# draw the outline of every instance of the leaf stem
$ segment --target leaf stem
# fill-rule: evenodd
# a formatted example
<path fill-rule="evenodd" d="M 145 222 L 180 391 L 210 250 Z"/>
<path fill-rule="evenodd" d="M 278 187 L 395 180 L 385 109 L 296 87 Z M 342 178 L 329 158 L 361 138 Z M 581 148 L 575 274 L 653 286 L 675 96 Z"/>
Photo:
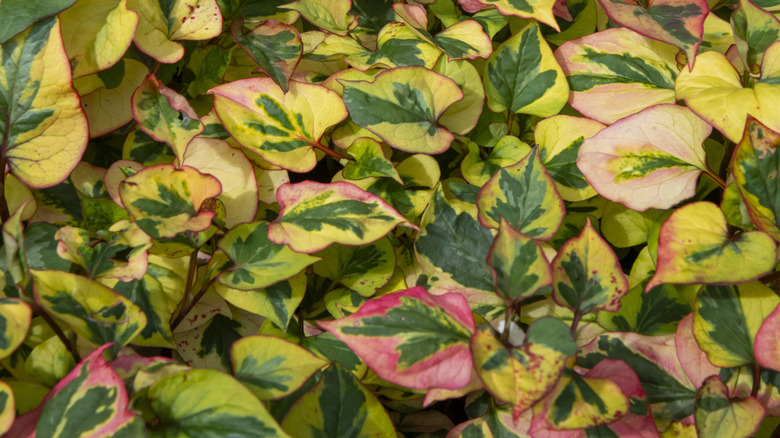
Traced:
<path fill-rule="evenodd" d="M 508 303 L 506 307 L 504 321 L 504 326 L 503 330 L 500 335 L 500 340 L 503 344 L 507 344 L 509 339 L 510 331 L 510 323 L 512 319 L 514 312 L 514 307 Z"/>
<path fill-rule="evenodd" d="M 2 138 L 0 144 L 0 221 L 3 223 L 9 219 L 10 214 L 5 194 L 4 186 L 5 184 L 5 172 L 7 161 L 6 152 L 6 148 L 8 144 L 9 129 L 5 129 L 4 138 Z M 10 111 L 7 120 L 6 127 L 10 127 L 11 122 L 10 119 Z"/>
<path fill-rule="evenodd" d="M 764 284 L 767 285 L 776 281 L 780 280 L 780 271 L 777 271 L 760 278 L 759 281 L 760 281 Z"/>
<path fill-rule="evenodd" d="M 76 363 L 82 362 L 76 347 L 68 338 L 53 318 L 49 315 L 45 309 L 36 302 L 35 302 L 33 306 L 35 310 L 51 328 L 70 353 Z"/>
<path fill-rule="evenodd" d="M 186 316 L 194 307 L 197 303 L 213 284 L 217 280 L 217 275 L 210 280 L 204 284 L 197 294 L 192 299 L 186 309 L 183 306 L 182 310 L 177 317 L 171 324 L 171 331 L 174 331 L 179 324 L 183 321 Z"/>
<path fill-rule="evenodd" d="M 703 172 L 708 176 L 714 181 L 723 189 L 725 190 L 726 186 L 726 182 L 718 175 L 715 172 L 708 168 L 708 169 Z"/>
<path fill-rule="evenodd" d="M 343 159 L 348 159 L 349 158 L 336 151 L 324 145 L 318 141 L 312 141 L 310 144 L 323 152 L 337 160 L 337 161 Z"/>
<path fill-rule="evenodd" d="M 751 396 L 756 397 L 758 394 L 760 388 L 761 376 L 761 369 L 758 363 L 753 363 L 753 383 L 751 392 Z"/>
<path fill-rule="evenodd" d="M 184 291 L 185 291 L 184 295 L 182 299 L 181 310 L 179 315 L 177 315 L 177 321 L 181 315 L 183 311 L 188 305 L 188 298 L 194 281 L 197 264 L 197 259 L 198 249 L 196 249 L 191 255 L 189 260 L 187 276 L 186 278 Z"/>
<path fill-rule="evenodd" d="M 570 330 L 572 336 L 576 341 L 576 331 L 582 316 L 578 309 L 575 313 L 574 316 Z"/>

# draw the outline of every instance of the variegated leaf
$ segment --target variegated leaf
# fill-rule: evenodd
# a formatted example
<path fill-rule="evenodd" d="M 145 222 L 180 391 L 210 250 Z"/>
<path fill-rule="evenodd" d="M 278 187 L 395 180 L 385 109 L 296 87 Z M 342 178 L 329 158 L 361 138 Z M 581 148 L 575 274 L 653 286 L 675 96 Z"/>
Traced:
<path fill-rule="evenodd" d="M 11 427 L 16 416 L 16 403 L 13 389 L 9 384 L 4 381 L 0 381 L 0 433 L 5 434 Z"/>
<path fill-rule="evenodd" d="M 94 74 L 110 67 L 120 60 L 131 44 L 139 20 L 138 14 L 127 8 L 127 0 L 81 0 L 59 15 L 62 25 L 62 35 L 65 48 L 73 70 L 73 78 Z"/>
<path fill-rule="evenodd" d="M 224 84 L 210 90 L 215 96 L 215 109 L 225 128 L 243 147 L 271 163 L 295 172 L 309 172 L 316 164 L 315 148 L 328 149 L 319 142 L 325 130 L 347 118 L 347 112 L 341 99 L 337 94 L 320 85 L 303 83 L 293 81 L 289 82 L 289 91 L 285 93 L 271 78 L 251 78 Z"/>
<path fill-rule="evenodd" d="M 489 392 L 498 399 L 513 405 L 513 418 L 517 419 L 521 413 L 541 399 L 556 383 L 563 374 L 567 358 L 576 353 L 576 346 L 567 326 L 556 318 L 542 318 L 536 320 L 528 329 L 525 341 L 522 345 L 511 346 L 501 342 L 488 324 L 480 326 L 471 340 L 471 348 L 477 373 Z"/>
<path fill-rule="evenodd" d="M 438 154 L 448 149 L 454 137 L 452 133 L 440 124 L 439 120 L 443 113 L 454 103 L 462 99 L 464 94 L 453 80 L 422 67 L 400 67 L 385 71 L 376 76 L 373 82 L 340 81 L 344 87 L 344 100 L 352 120 L 358 125 L 368 129 L 379 136 L 392 147 L 412 153 Z"/>
<path fill-rule="evenodd" d="M 218 245 L 229 257 L 234 264 L 219 275 L 219 282 L 230 288 L 242 290 L 252 290 L 263 289 L 274 284 L 292 277 L 319 259 L 310 255 L 293 252 L 288 246 L 272 242 L 269 238 L 269 225 L 266 221 L 237 225 L 232 229 L 219 241 Z"/>
<path fill-rule="evenodd" d="M 147 320 L 146 327 L 131 341 L 135 345 L 169 348 L 174 348 L 174 340 L 171 332 L 170 321 L 180 302 L 180 295 L 167 293 L 159 280 L 147 272 L 141 279 L 125 282 L 101 280 L 105 286 L 110 286 L 113 290 L 137 305 L 146 316 Z"/>
<path fill-rule="evenodd" d="M 234 375 L 239 381 L 243 383 L 261 400 L 277 399 L 287 395 L 300 388 L 310 376 L 328 363 L 296 344 L 273 336 L 256 335 L 245 337 L 232 344 L 231 353 Z"/>
<path fill-rule="evenodd" d="M 618 0 L 599 0 L 607 15 L 614 21 L 647 37 L 673 45 L 681 49 L 687 56 L 689 66 L 693 66 L 695 57 L 702 40 L 705 19 L 709 12 L 709 8 L 706 0 L 659 0 L 647 2 L 647 6 L 628 1 Z"/>
<path fill-rule="evenodd" d="M 0 44 L 4 43 L 12 37 L 26 29 L 32 24 L 42 19 L 55 15 L 73 5 L 76 0 L 53 0 L 37 1 L 31 4 L 28 0 L 5 0 L 0 6 Z"/>
<path fill-rule="evenodd" d="M 693 329 L 696 340 L 712 364 L 721 367 L 732 367 L 755 363 L 754 341 L 762 323 L 780 303 L 780 298 L 770 289 L 759 282 L 752 282 L 741 285 L 708 285 L 700 291 L 697 297 Z"/>
<path fill-rule="evenodd" d="M 85 270 L 88 278 L 95 279 L 100 277 L 115 278 L 125 281 L 129 281 L 142 278 L 147 269 L 147 251 L 151 245 L 151 239 L 138 227 L 125 221 L 126 227 L 112 228 L 109 234 L 103 239 L 91 239 L 87 230 L 81 228 L 66 226 L 58 230 L 54 238 L 58 240 L 57 252 L 59 256 L 80 266 Z M 126 262 L 116 256 L 127 249 Z"/>
<path fill-rule="evenodd" d="M 748 121 L 742 141 L 737 146 L 732 164 L 733 173 L 737 187 L 751 220 L 758 228 L 772 236 L 776 241 L 780 241 L 780 186 L 776 177 L 777 173 L 780 169 L 780 152 L 777 148 L 780 144 L 780 134 L 771 130 L 751 117 Z"/>
<path fill-rule="evenodd" d="M 523 18 L 532 18 L 553 28 L 558 31 L 561 31 L 553 14 L 554 0 L 470 0 L 474 3 L 490 6 L 495 6 L 498 11 L 504 15 L 511 15 Z"/>
<path fill-rule="evenodd" d="M 467 142 L 468 153 L 461 163 L 461 171 L 464 178 L 471 184 L 477 187 L 480 187 L 487 183 L 502 167 L 509 167 L 518 162 L 530 153 L 531 147 L 516 137 L 507 135 L 501 138 L 490 150 L 490 155 L 483 159 L 483 150 L 480 146 L 473 142 Z"/>
<path fill-rule="evenodd" d="M 283 5 L 283 9 L 290 9 L 298 12 L 305 18 L 319 28 L 338 35 L 345 35 L 359 24 L 354 16 L 349 14 L 351 4 L 351 0 L 297 0 L 293 2 Z"/>
<path fill-rule="evenodd" d="M 137 48 L 162 63 L 174 63 L 180 60 L 184 54 L 184 46 L 175 40 L 205 40 L 218 36 L 222 31 L 222 17 L 217 0 L 167 0 L 162 2 L 158 0 L 127 0 L 128 8 L 138 13 L 139 17 L 138 27 L 133 40 Z"/>
<path fill-rule="evenodd" d="M 281 208 L 278 218 L 269 225 L 268 237 L 272 242 L 289 245 L 291 249 L 297 252 L 311 253 L 323 249 L 332 243 L 351 245 L 361 245 L 374 242 L 400 224 L 415 229 L 405 218 L 378 197 L 362 190 L 350 183 L 338 182 L 323 184 L 311 181 L 295 184 L 286 184 L 277 189 L 277 198 Z"/>
<path fill-rule="evenodd" d="M 627 279 L 614 252 L 593 227 L 588 218 L 585 226 L 579 235 L 569 240 L 561 247 L 552 263 L 553 275 L 553 298 L 557 304 L 571 309 L 580 314 L 599 310 L 616 311 L 620 308 L 620 300 L 629 291 Z"/>
<path fill-rule="evenodd" d="M 55 16 L 35 22 L 32 26 L 0 45 L 2 60 L 0 67 L 0 145 L 11 172 L 26 185 L 36 188 L 50 187 L 62 182 L 79 162 L 85 149 L 88 138 L 87 120 L 80 107 L 78 97 L 71 85 L 71 72 L 66 53 L 63 48 L 59 21 Z"/>
<path fill-rule="evenodd" d="M 265 71 L 284 92 L 289 91 L 288 82 L 302 56 L 303 46 L 298 30 L 290 25 L 271 20 L 266 20 L 253 29 L 248 33 L 244 33 L 241 23 L 236 20 L 231 26 L 231 33 L 236 41 L 257 64 L 261 68 Z"/>
<path fill-rule="evenodd" d="M 31 307 L 25 302 L 19 299 L 13 298 L 4 298 L 0 300 L 0 328 L 3 328 L 0 332 L 0 358 L 5 358 L 11 355 L 24 341 L 31 325 L 32 313 Z M 0 412 L 5 412 L 5 409 L 0 409 Z M 4 429 L 0 426 L 0 430 Z"/>
<path fill-rule="evenodd" d="M 481 82 L 481 78 L 476 66 L 465 60 L 453 60 L 446 56 L 442 56 L 433 68 L 434 71 L 453 80 L 463 92 L 464 98 L 452 104 L 439 118 L 439 123 L 457 135 L 466 135 L 476 126 L 483 109 L 485 92 Z"/>
<path fill-rule="evenodd" d="M 746 438 L 752 436 L 758 429 L 764 417 L 765 409 L 761 402 L 752 396 L 739 400 L 732 400 L 727 387 L 719 375 L 713 375 L 706 379 L 696 395 L 696 408 L 694 416 L 696 421 L 696 431 L 699 438 L 718 438 L 723 437 Z"/>
<path fill-rule="evenodd" d="M 66 323 L 78 334 L 92 344 L 98 346 L 111 342 L 116 344 L 110 349 L 114 353 L 127 344 L 144 329 L 147 323 L 147 318 L 140 308 L 118 293 L 99 283 L 78 275 L 60 271 L 45 270 L 39 271 L 31 270 L 36 300 L 44 309 Z"/>
<path fill-rule="evenodd" d="M 677 209 L 661 226 L 658 244 L 657 270 L 644 290 L 649 290 L 662 283 L 695 284 L 741 283 L 756 279 L 774 269 L 777 258 L 777 246 L 771 236 L 760 231 L 745 232 L 734 236 L 730 235 L 725 216 L 718 206 L 709 202 L 696 202 Z"/>
<path fill-rule="evenodd" d="M 507 300 L 515 301 L 549 289 L 552 285 L 553 280 L 551 267 L 540 247 L 533 239 L 519 232 L 510 226 L 503 218 L 500 223 L 499 230 L 488 255 L 487 261 L 492 271 L 497 294 Z"/>
<path fill-rule="evenodd" d="M 496 112 L 507 110 L 512 114 L 519 113 L 547 117 L 557 114 L 564 106 L 569 96 L 569 88 L 562 70 L 542 35 L 539 25 L 533 21 L 499 46 L 490 57 L 486 65 L 483 79 L 488 100 L 487 104 L 490 109 Z"/>
<path fill-rule="evenodd" d="M 319 321 L 319 325 L 347 344 L 380 377 L 395 384 L 418 389 L 441 388 L 455 389 L 466 385 L 470 379 L 472 362 L 469 346 L 469 339 L 474 330 L 473 316 L 465 300 L 460 294 L 430 295 L 421 286 L 385 295 L 380 298 L 368 301 L 355 314 L 333 321 Z"/>
<path fill-rule="evenodd" d="M 360 246 L 354 246 L 332 245 L 316 254 L 322 260 L 314 264 L 313 269 L 316 274 L 329 279 L 353 290 L 364 297 L 370 297 L 389 282 L 393 274 L 396 264 L 396 256 L 391 242 L 385 237 L 371 244 Z"/>
<path fill-rule="evenodd" d="M 488 58 L 492 51 L 492 45 L 490 37 L 485 33 L 481 25 L 473 20 L 465 20 L 454 23 L 436 35 L 431 35 L 428 31 L 428 20 L 424 7 L 416 5 L 406 5 L 402 3 L 393 4 L 393 9 L 401 20 L 405 24 L 420 38 L 432 44 L 437 46 L 453 60 L 484 58 Z"/>
<path fill-rule="evenodd" d="M 218 180 L 211 175 L 203 174 L 188 166 L 182 166 L 179 170 L 171 165 L 157 165 L 143 170 L 125 179 L 119 186 L 122 201 L 125 207 L 141 229 L 154 239 L 173 237 L 180 233 L 188 231 L 198 232 L 208 228 L 215 213 L 206 209 L 206 200 L 218 196 L 221 192 L 221 186 Z"/>
<path fill-rule="evenodd" d="M 156 141 L 164 142 L 169 145 L 180 162 L 182 161 L 188 145 L 196 136 L 203 132 L 204 126 L 195 112 L 184 97 L 161 83 L 154 75 L 150 74 L 134 93 L 132 98 L 133 114 L 140 128 Z"/>
<path fill-rule="evenodd" d="M 387 159 L 380 143 L 373 139 L 366 137 L 357 138 L 347 149 L 347 154 L 354 158 L 354 162 L 350 161 L 345 165 L 343 173 L 344 177 L 348 179 L 361 179 L 369 177 L 386 177 L 391 178 L 398 183 L 403 184 L 401 177 L 391 161 Z"/>
<path fill-rule="evenodd" d="M 612 28 L 564 43 L 555 52 L 555 56 L 566 75 L 571 91 L 568 102 L 574 108 L 586 116 L 604 124 L 611 124 L 622 118 L 636 113 L 645 108 L 658 104 L 675 102 L 675 82 L 678 72 L 676 57 L 678 50 L 673 46 L 652 40 L 625 28 Z"/>
<path fill-rule="evenodd" d="M 756 360 L 762 367 L 780 372 L 780 304 L 763 321 L 759 330 L 756 335 L 754 345 L 754 349 Z"/>
<path fill-rule="evenodd" d="M 101 355 L 111 346 L 107 344 L 98 348 L 83 360 L 54 387 L 38 408 L 18 418 L 8 436 L 63 437 L 122 436 L 139 436 L 144 434 L 144 423 L 141 417 L 136 415 L 129 407 L 128 396 L 122 380 L 112 369 Z"/>
<path fill-rule="evenodd" d="M 755 74 L 759 70 L 764 54 L 770 45 L 780 40 L 780 19 L 750 0 L 740 0 L 737 8 L 731 16 L 731 23 L 740 59 L 746 68 Z"/>
<path fill-rule="evenodd" d="M 708 167 L 702 142 L 710 135 L 711 127 L 692 112 L 686 108 L 671 104 L 654 105 L 621 120 L 583 141 L 576 164 L 592 187 L 604 197 L 615 202 L 619 202 L 634 210 L 644 211 L 650 208 L 665 209 L 695 194 L 697 180 L 702 171 L 717 177 Z"/>
<path fill-rule="evenodd" d="M 539 240 L 548 240 L 554 236 L 563 220 L 565 212 L 563 202 L 550 175 L 542 163 L 538 149 L 534 149 L 518 163 L 506 168 L 502 168 L 480 189 L 477 201 L 480 224 L 490 228 L 497 228 L 502 218 L 512 227 L 524 234 Z"/>
<path fill-rule="evenodd" d="M 323 374 L 320 380 L 299 399 L 289 410 L 282 421 L 282 428 L 292 436 L 330 436 L 334 437 L 367 436 L 382 438 L 395 438 L 397 433 L 391 420 L 381 403 L 355 376 L 338 363 L 333 363 Z"/>
<path fill-rule="evenodd" d="M 186 436 L 209 435 L 213 436 L 234 434 L 246 437 L 287 437 L 260 401 L 245 387 L 232 377 L 214 370 L 196 369 L 175 374 L 162 378 L 149 388 L 148 395 L 151 410 L 156 414 L 159 424 L 157 431 L 161 436 L 182 434 Z"/>

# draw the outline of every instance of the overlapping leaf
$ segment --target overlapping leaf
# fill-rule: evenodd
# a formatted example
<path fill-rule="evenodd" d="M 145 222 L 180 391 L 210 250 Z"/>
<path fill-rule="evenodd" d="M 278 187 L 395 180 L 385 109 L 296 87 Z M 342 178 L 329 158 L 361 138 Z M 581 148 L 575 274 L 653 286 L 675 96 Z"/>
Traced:
<path fill-rule="evenodd" d="M 128 397 L 123 381 L 111 368 L 101 355 L 111 346 L 103 345 L 90 354 L 53 388 L 38 408 L 18 418 L 8 435 L 16 436 L 58 437 L 105 436 L 138 436 L 144 433 L 143 420 L 129 409 Z"/>
<path fill-rule="evenodd" d="M 284 5 L 283 8 L 297 11 L 305 18 L 319 28 L 338 35 L 345 35 L 358 25 L 357 18 L 349 14 L 351 4 L 351 0 L 298 0 Z"/>
<path fill-rule="evenodd" d="M 627 117 L 604 129 L 592 137 L 583 141 L 577 161 L 577 165 L 589 182 L 598 193 L 610 200 L 621 203 L 634 210 L 643 211 L 649 208 L 665 209 L 695 194 L 697 180 L 702 171 L 708 171 L 704 149 L 702 144 L 711 132 L 711 127 L 688 109 L 670 104 L 652 106 L 632 116 Z"/>
<path fill-rule="evenodd" d="M 694 322 L 694 332 L 697 342 L 706 353 L 711 364 L 722 367 L 731 367 L 755 363 L 755 358 L 753 344 L 762 322 L 780 303 L 780 298 L 770 289 L 757 281 L 740 285 L 709 285 L 700 291 L 697 297 Z"/>
<path fill-rule="evenodd" d="M 542 318 L 537 320 L 530 326 L 524 344 L 515 346 L 504 345 L 488 325 L 480 326 L 471 341 L 471 348 L 477 373 L 489 391 L 498 399 L 511 404 L 513 408 L 513 418 L 517 419 L 521 413 L 541 399 L 556 383 L 563 373 L 567 358 L 575 354 L 576 346 L 567 326 L 556 318 Z"/>
<path fill-rule="evenodd" d="M 464 178 L 471 184 L 475 186 L 480 187 L 487 183 L 502 167 L 509 167 L 515 164 L 529 154 L 531 147 L 516 137 L 512 136 L 504 136 L 490 150 L 490 155 L 486 158 L 483 157 L 483 151 L 480 146 L 473 142 L 467 143 L 468 153 L 461 163 L 461 169 Z"/>
<path fill-rule="evenodd" d="M 247 53 L 274 81 L 285 93 L 289 89 L 288 82 L 302 56 L 303 46 L 299 32 L 292 26 L 272 20 L 268 20 L 263 22 L 249 32 L 245 34 L 240 23 L 236 21 L 231 26 L 231 32 L 235 40 Z"/>
<path fill-rule="evenodd" d="M 550 175 L 542 164 L 538 149 L 534 149 L 519 162 L 509 167 L 500 169 L 480 190 L 477 201 L 480 223 L 487 227 L 497 228 L 501 219 L 505 220 L 507 224 L 524 234 L 539 240 L 548 240 L 555 235 L 563 219 L 565 212 L 563 202 Z"/>
<path fill-rule="evenodd" d="M 775 176 L 780 168 L 780 152 L 777 148 L 780 144 L 780 134 L 769 129 L 759 122 L 751 118 L 748 121 L 742 141 L 737 145 L 732 165 L 736 184 L 752 221 L 758 228 L 772 236 L 775 240 L 780 241 L 780 183 Z"/>
<path fill-rule="evenodd" d="M 210 436 L 233 434 L 249 437 L 287 437 L 262 404 L 249 390 L 232 377 L 213 370 L 198 369 L 183 372 L 162 378 L 149 388 L 148 397 L 152 411 L 156 414 L 160 422 L 157 432 L 163 435 L 182 434 L 188 436 Z"/>
<path fill-rule="evenodd" d="M 285 245 L 275 243 L 269 240 L 268 233 L 269 225 L 266 221 L 237 225 L 232 229 L 219 241 L 218 245 L 228 256 L 233 263 L 231 267 L 219 275 L 219 282 L 231 288 L 243 290 L 252 290 L 263 289 L 280 281 L 290 278 L 311 264 L 319 258 L 295 252 Z"/>
<path fill-rule="evenodd" d="M 12 37 L 26 29 L 35 22 L 50 16 L 55 15 L 73 5 L 76 0 L 37 0 L 33 2 L 26 0 L 6 0 L 0 7 L 0 44 L 4 43 Z"/>
<path fill-rule="evenodd" d="M 371 296 L 390 281 L 396 265 L 396 256 L 391 242 L 385 237 L 371 244 L 355 247 L 351 246 L 333 245 L 316 254 L 323 260 L 313 266 L 314 272 L 319 275 L 328 278 L 345 286 L 365 297 Z"/>
<path fill-rule="evenodd" d="M 629 292 L 628 282 L 613 251 L 593 227 L 588 219 L 585 226 L 577 237 L 571 239 L 562 246 L 552 263 L 553 275 L 553 297 L 556 303 L 569 308 L 580 314 L 598 310 L 617 311 L 620 307 L 620 299 Z"/>
<path fill-rule="evenodd" d="M 400 176 L 390 160 L 389 161 L 385 155 L 380 143 L 373 139 L 366 137 L 362 137 L 355 140 L 348 148 L 347 153 L 354 158 L 354 162 L 351 161 L 345 165 L 343 173 L 345 178 L 350 179 L 360 179 L 370 177 L 388 177 L 401 184 L 404 184 Z"/>
<path fill-rule="evenodd" d="M 700 284 L 735 283 L 750 281 L 774 269 L 777 258 L 777 247 L 771 236 L 759 231 L 744 232 L 733 236 L 729 234 L 726 218 L 717 205 L 707 202 L 696 202 L 677 209 L 662 225 L 659 236 L 657 270 L 646 287 L 646 291 L 662 283 Z"/>
<path fill-rule="evenodd" d="M 270 336 L 257 335 L 243 338 L 232 345 L 231 350 L 231 355 L 235 377 L 249 388 L 260 400 L 276 399 L 289 394 L 296 390 L 315 372 L 327 364 L 325 360 L 321 359 L 299 346 L 288 341 Z"/>
<path fill-rule="evenodd" d="M 251 290 L 243 290 L 230 288 L 220 283 L 215 284 L 214 288 L 219 295 L 231 304 L 252 313 L 265 317 L 277 326 L 283 329 L 287 327 L 295 311 L 303 299 L 306 291 L 306 275 L 302 273 L 287 280 L 281 281 L 263 289 Z M 219 260 L 219 253 L 215 253 L 214 259 Z"/>
<path fill-rule="evenodd" d="M 728 389 L 720 376 L 714 375 L 706 379 L 697 394 L 695 415 L 697 435 L 701 438 L 714 438 L 727 436 L 739 438 L 752 436 L 756 432 L 764 417 L 765 410 L 761 403 L 753 396 L 738 400 L 731 400 Z"/>
<path fill-rule="evenodd" d="M 483 110 L 485 93 L 478 70 L 470 62 L 463 60 L 453 60 L 446 56 L 442 56 L 433 68 L 434 71 L 453 80 L 463 92 L 464 98 L 452 104 L 442 115 L 439 120 L 441 124 L 455 134 L 460 135 L 466 135 L 475 127 Z"/>
<path fill-rule="evenodd" d="M 214 88 L 209 92 L 215 94 L 214 107 L 226 130 L 246 149 L 271 163 L 293 171 L 306 172 L 312 169 L 316 163 L 315 146 L 324 147 L 319 141 L 326 130 L 346 118 L 347 112 L 342 101 L 337 94 L 319 85 L 291 81 L 286 93 L 270 78 L 255 78 L 235 81 Z"/>
<path fill-rule="evenodd" d="M 678 72 L 675 47 L 652 40 L 625 28 L 612 28 L 561 44 L 554 54 L 565 73 L 571 89 L 568 103 L 587 117 L 605 124 L 611 124 L 622 118 L 638 112 L 645 108 L 658 104 L 675 102 L 675 81 Z"/>
<path fill-rule="evenodd" d="M 646 8 L 641 4 L 620 0 L 599 0 L 607 15 L 614 21 L 647 37 L 673 45 L 681 49 L 687 56 L 689 66 L 693 66 L 695 57 L 702 40 L 705 19 L 710 11 L 706 0 L 665 0 L 649 2 Z"/>
<path fill-rule="evenodd" d="M 222 190 L 218 180 L 211 175 L 203 174 L 188 166 L 182 166 L 179 170 L 171 165 L 157 165 L 138 172 L 123 181 L 119 187 L 122 201 L 125 207 L 141 229 L 155 239 L 171 237 L 186 231 L 202 231 L 208 228 L 215 213 L 202 208 L 206 199 L 218 196 Z"/>
<path fill-rule="evenodd" d="M 0 358 L 4 358 L 10 356 L 24 341 L 31 324 L 32 314 L 32 308 L 26 303 L 18 299 L 8 298 L 0 299 L 0 332 Z M 0 409 L 4 413 L 6 409 Z"/>
<path fill-rule="evenodd" d="M 740 59 L 746 68 L 754 73 L 758 70 L 765 52 L 774 43 L 780 40 L 780 20 L 767 10 L 763 9 L 751 0 L 740 0 L 737 8 L 731 16 L 731 24 L 734 31 L 735 40 Z"/>
<path fill-rule="evenodd" d="M 562 70 L 549 47 L 542 36 L 540 28 L 537 23 L 531 23 L 500 45 L 490 57 L 486 66 L 483 79 L 488 100 L 487 104 L 490 109 L 496 112 L 507 110 L 511 113 L 521 113 L 547 117 L 557 114 L 564 106 L 569 96 L 569 88 Z"/>
<path fill-rule="evenodd" d="M 780 304 L 764 320 L 759 330 L 756 335 L 754 345 L 755 356 L 757 361 L 762 367 L 774 370 L 780 372 Z"/>
<path fill-rule="evenodd" d="M 334 363 L 323 373 L 322 378 L 293 405 L 282 421 L 282 428 L 292 436 L 337 436 L 341 437 L 368 436 L 386 438 L 394 438 L 396 434 L 395 427 L 378 399 L 359 382 L 355 376 L 346 370 L 339 363 Z"/>
<path fill-rule="evenodd" d="M 57 231 L 54 238 L 58 240 L 57 252 L 59 256 L 84 268 L 88 278 L 94 279 L 100 277 L 115 278 L 125 281 L 137 280 L 144 276 L 147 266 L 147 251 L 151 245 L 151 240 L 140 228 L 125 221 L 126 228 L 112 229 L 113 233 L 104 240 L 92 240 L 87 230 L 81 228 L 66 226 Z M 117 254 L 128 249 L 126 262 L 120 259 Z"/>
<path fill-rule="evenodd" d="M 407 5 L 400 3 L 393 4 L 393 9 L 402 21 L 419 37 L 432 44 L 437 46 L 453 60 L 465 59 L 488 58 L 493 49 L 490 38 L 479 23 L 473 20 L 458 21 L 434 36 L 428 32 L 428 19 L 424 8 L 417 5 Z"/>
<path fill-rule="evenodd" d="M 99 283 L 78 275 L 59 271 L 46 270 L 38 271 L 32 270 L 36 301 L 48 312 L 65 322 L 78 334 L 92 344 L 98 346 L 111 342 L 116 344 L 110 350 L 114 352 L 128 343 L 146 327 L 147 316 L 132 302 L 118 293 Z"/>
<path fill-rule="evenodd" d="M 1 45 L 2 63 L 0 69 L 0 145 L 10 171 L 26 185 L 37 188 L 54 186 L 64 180 L 80 160 L 88 139 L 87 120 L 80 107 L 78 96 L 71 86 L 71 73 L 66 53 L 63 48 L 59 20 L 53 17 L 35 22 L 32 26 Z M 61 7 L 64 2 L 55 2 Z M 30 10 L 26 4 L 23 9 Z"/>
<path fill-rule="evenodd" d="M 419 286 L 414 288 L 385 295 L 380 298 L 366 302 L 358 312 L 344 318 L 327 322 L 319 321 L 321 326 L 348 345 L 379 377 L 396 384 L 418 389 L 439 388 L 455 389 L 466 385 L 470 379 L 472 359 L 469 349 L 469 339 L 474 330 L 473 316 L 465 300 L 460 294 L 431 295 Z"/>
<path fill-rule="evenodd" d="M 408 152 L 434 154 L 441 153 L 448 149 L 454 137 L 452 133 L 439 123 L 439 119 L 450 106 L 464 97 L 463 92 L 453 80 L 422 67 L 400 67 L 385 71 L 376 76 L 373 82 L 340 81 L 344 87 L 344 100 L 352 120 L 358 125 L 375 133 L 391 146 Z"/>
<path fill-rule="evenodd" d="M 11 427 L 14 421 L 16 414 L 16 408 L 14 392 L 10 385 L 4 381 L 0 381 L 0 433 L 5 434 Z"/>
<path fill-rule="evenodd" d="M 499 226 L 499 230 L 488 255 L 487 262 L 492 271 L 497 294 L 507 300 L 519 300 L 550 288 L 553 280 L 550 265 L 540 247 L 532 238 L 524 235 L 508 225 L 506 221 L 502 219 Z"/>
<path fill-rule="evenodd" d="M 556 1 L 546 0 L 472 0 L 471 3 L 481 6 L 483 5 L 494 6 L 502 15 L 512 15 L 523 18 L 532 18 L 551 27 L 559 31 L 560 29 L 556 20 L 553 14 L 553 8 Z"/>
<path fill-rule="evenodd" d="M 407 220 L 378 197 L 362 190 L 352 184 L 341 182 L 326 184 L 307 181 L 302 183 L 282 185 L 277 191 L 277 196 L 281 209 L 279 216 L 268 228 L 268 237 L 272 242 L 289 245 L 293 251 L 311 253 L 323 249 L 332 243 L 351 245 L 360 245 L 375 242 L 399 224 L 414 228 Z"/>

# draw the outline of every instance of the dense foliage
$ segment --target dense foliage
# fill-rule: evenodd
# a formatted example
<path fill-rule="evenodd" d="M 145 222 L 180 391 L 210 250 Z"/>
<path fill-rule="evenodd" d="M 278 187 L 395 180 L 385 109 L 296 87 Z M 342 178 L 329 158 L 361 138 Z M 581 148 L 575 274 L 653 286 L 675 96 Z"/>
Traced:
<path fill-rule="evenodd" d="M 0 259 L 0 364 L 0 432 L 12 437 L 268 437 L 446 436 L 453 437 L 764 437 L 780 433 L 780 278 L 777 266 L 780 224 L 780 0 L 352 0 L 0 0 L 0 214 L 5 257 Z"/>

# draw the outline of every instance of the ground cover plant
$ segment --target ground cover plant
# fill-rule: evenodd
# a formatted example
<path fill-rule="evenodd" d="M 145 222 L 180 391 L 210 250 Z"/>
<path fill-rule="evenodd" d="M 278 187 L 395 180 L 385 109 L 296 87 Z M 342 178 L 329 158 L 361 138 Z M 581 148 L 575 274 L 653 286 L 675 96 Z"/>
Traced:
<path fill-rule="evenodd" d="M 777 244 L 780 239 L 780 0 L 411 0 L 396 3 L 380 0 L 0 0 L 0 206 L 3 246 L 0 310 L 0 432 L 12 437 L 267 437 L 447 436 L 452 437 L 767 437 L 780 435 L 780 291 Z"/>

